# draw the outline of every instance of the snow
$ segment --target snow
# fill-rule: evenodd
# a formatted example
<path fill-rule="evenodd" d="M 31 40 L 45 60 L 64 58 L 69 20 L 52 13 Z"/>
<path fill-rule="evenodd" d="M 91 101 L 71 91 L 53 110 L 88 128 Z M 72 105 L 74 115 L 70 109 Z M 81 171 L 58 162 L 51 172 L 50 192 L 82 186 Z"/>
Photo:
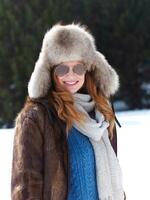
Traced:
<path fill-rule="evenodd" d="M 122 125 L 122 128 L 117 128 L 118 132 L 118 156 L 121 167 L 122 167 L 124 184 L 124 189 L 127 195 L 127 200 L 137 200 L 150 199 L 149 187 L 150 173 L 150 157 L 148 154 L 150 151 L 150 110 L 145 110 L 141 111 L 134 111 L 123 112 L 117 113 L 117 116 Z"/>
<path fill-rule="evenodd" d="M 0 195 L 0 199 L 3 200 L 10 200 L 10 189 L 11 171 L 12 153 L 13 147 L 13 135 L 14 137 L 13 131 L 14 133 L 13 129 L 0 129 L 0 189 L 1 187 Z"/>
<path fill-rule="evenodd" d="M 150 142 L 149 144 L 150 136 L 150 110 L 144 110 L 140 111 L 128 111 L 120 112 L 116 113 L 118 119 L 122 126 L 122 128 L 117 127 L 118 145 L 118 156 L 119 162 L 121 166 L 123 174 L 123 183 L 125 192 L 127 196 L 127 200 L 133 200 L 150 199 L 149 187 L 150 173 L 150 157 L 148 154 L 150 151 Z M 1 129 L 0 132 L 0 186 L 1 190 L 0 195 L 0 199 L 5 200 L 10 200 L 10 187 L 11 175 L 12 155 L 13 145 L 14 129 Z"/>

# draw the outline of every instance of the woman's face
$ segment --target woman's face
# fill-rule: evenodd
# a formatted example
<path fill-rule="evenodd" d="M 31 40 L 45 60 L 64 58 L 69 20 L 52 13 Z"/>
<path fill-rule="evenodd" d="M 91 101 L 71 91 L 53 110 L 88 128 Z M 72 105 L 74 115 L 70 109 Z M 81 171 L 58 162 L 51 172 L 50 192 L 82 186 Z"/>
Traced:
<path fill-rule="evenodd" d="M 72 93 L 76 93 L 83 85 L 85 80 L 85 76 L 86 70 L 85 65 L 80 61 L 70 61 L 68 62 L 64 62 L 60 64 L 55 67 L 54 72 L 57 78 L 59 84 L 64 87 L 69 91 Z"/>

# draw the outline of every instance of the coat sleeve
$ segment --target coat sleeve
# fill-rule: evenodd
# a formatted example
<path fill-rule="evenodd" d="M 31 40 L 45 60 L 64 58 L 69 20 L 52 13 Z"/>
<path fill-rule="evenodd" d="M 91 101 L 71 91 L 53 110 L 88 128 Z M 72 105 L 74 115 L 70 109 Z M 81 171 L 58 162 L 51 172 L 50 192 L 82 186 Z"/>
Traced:
<path fill-rule="evenodd" d="M 24 118 L 24 119 L 16 124 L 15 131 L 13 147 L 12 171 L 11 180 L 11 199 L 14 200 L 36 200 L 42 200 L 43 182 L 43 143 L 42 134 L 37 122 L 31 118 L 27 117 Z"/>

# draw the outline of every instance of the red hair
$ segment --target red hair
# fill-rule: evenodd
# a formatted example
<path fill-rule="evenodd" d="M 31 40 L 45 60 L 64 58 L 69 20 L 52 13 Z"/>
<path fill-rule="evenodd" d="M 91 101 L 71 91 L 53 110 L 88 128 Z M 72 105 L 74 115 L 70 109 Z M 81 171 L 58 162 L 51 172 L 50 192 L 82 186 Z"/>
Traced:
<path fill-rule="evenodd" d="M 70 128 L 71 128 L 74 121 L 79 121 L 77 122 L 83 123 L 85 118 L 84 119 L 84 114 L 78 111 L 74 106 L 74 102 L 72 94 L 59 84 L 59 83 L 57 79 L 52 70 L 51 76 L 53 77 L 51 77 L 53 81 L 52 87 L 49 93 L 49 100 L 50 104 L 54 107 L 58 114 L 59 118 L 66 122 L 66 130 L 67 134 Z M 111 107 L 108 100 L 96 85 L 92 77 L 92 70 L 91 72 L 87 72 L 85 75 L 85 81 L 83 86 L 80 90 L 80 92 L 88 92 L 88 93 L 93 99 L 95 101 L 96 107 L 104 116 L 107 121 L 109 121 L 110 125 L 108 129 L 110 138 L 112 139 L 113 135 L 113 130 L 115 119 L 115 117 Z"/>

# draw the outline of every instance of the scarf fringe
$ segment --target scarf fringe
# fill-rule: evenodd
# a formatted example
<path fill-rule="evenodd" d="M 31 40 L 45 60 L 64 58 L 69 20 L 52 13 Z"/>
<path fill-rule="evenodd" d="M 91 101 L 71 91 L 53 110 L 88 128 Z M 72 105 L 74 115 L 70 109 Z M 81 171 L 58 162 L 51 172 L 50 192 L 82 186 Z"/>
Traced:
<path fill-rule="evenodd" d="M 113 200 L 113 197 L 112 196 L 108 196 L 108 197 L 102 199 L 101 197 L 100 200 Z"/>

